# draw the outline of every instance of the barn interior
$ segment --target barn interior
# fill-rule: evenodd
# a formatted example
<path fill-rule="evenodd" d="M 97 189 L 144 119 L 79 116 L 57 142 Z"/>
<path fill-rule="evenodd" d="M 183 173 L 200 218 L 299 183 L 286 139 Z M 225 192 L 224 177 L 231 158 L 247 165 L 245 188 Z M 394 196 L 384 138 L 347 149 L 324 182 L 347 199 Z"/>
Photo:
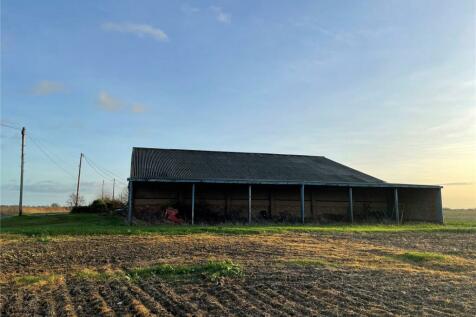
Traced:
<path fill-rule="evenodd" d="M 132 192 L 134 217 L 151 222 L 166 222 L 164 215 L 167 208 L 175 208 L 178 212 L 178 216 L 186 223 L 204 224 L 235 223 L 239 224 L 246 223 L 262 224 L 269 223 L 304 223 L 309 224 L 346 223 L 404 223 L 420 221 L 441 222 L 441 192 L 439 187 L 394 187 L 389 185 L 372 187 L 366 186 L 341 186 L 268 184 L 231 184 L 135 181 Z"/>

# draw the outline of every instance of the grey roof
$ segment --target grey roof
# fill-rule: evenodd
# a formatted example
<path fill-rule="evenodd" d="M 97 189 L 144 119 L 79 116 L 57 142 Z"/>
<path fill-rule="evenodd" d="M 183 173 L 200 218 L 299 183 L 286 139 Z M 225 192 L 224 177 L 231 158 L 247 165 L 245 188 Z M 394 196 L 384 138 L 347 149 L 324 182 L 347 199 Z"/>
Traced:
<path fill-rule="evenodd" d="M 345 183 L 378 184 L 387 184 L 381 180 L 343 165 L 321 156 L 290 155 L 253 153 L 206 151 L 145 148 L 133 148 L 131 166 L 131 180 L 138 180 L 202 181 L 215 182 L 284 183 Z"/>

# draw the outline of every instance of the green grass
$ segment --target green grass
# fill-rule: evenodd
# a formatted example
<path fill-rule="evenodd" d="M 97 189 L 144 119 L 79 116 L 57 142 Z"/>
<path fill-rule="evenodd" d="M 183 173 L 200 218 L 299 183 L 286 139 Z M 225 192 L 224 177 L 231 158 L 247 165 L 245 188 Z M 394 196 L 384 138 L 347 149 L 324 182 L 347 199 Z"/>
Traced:
<path fill-rule="evenodd" d="M 79 271 L 73 273 L 73 276 L 80 279 L 104 282 L 112 280 L 130 280 L 135 282 L 152 277 L 158 277 L 164 279 L 195 279 L 200 277 L 215 281 L 223 277 L 227 277 L 234 278 L 243 276 L 243 270 L 241 266 L 232 262 L 231 260 L 225 260 L 219 261 L 211 260 L 205 263 L 193 264 L 159 264 L 147 267 L 139 267 L 130 269 L 126 271 L 119 270 L 111 271 L 97 271 L 93 269 L 85 268 Z M 27 286 L 42 283 L 54 283 L 60 276 L 53 274 L 43 274 L 39 275 L 26 275 L 15 278 L 15 283 L 20 286 Z"/>
<path fill-rule="evenodd" d="M 15 280 L 17 284 L 24 285 L 28 285 L 35 284 L 43 280 L 42 277 L 38 276 L 28 275 L 26 276 L 22 276 L 18 278 Z"/>
<path fill-rule="evenodd" d="M 86 268 L 82 270 L 75 273 L 75 276 L 82 279 L 100 281 L 105 281 L 113 279 L 122 279 L 127 277 L 125 273 L 122 271 L 104 272 L 100 272 Z"/>
<path fill-rule="evenodd" d="M 348 224 L 328 225 L 227 225 L 223 226 L 183 225 L 138 225 L 128 226 L 121 217 L 99 214 L 52 214 L 48 215 L 33 215 L 15 216 L 0 220 L 0 233 L 15 234 L 37 237 L 48 242 L 51 237 L 61 235 L 81 235 L 118 234 L 131 235 L 152 234 L 179 235 L 201 233 L 224 234 L 234 234 L 238 235 L 245 234 L 280 233 L 293 232 L 393 232 L 414 231 L 431 232 L 438 231 L 461 232 L 476 232 L 476 223 L 471 222 L 465 223 L 449 223 L 444 225 L 424 223 L 406 224 L 398 226 L 394 225 L 352 225 Z"/>
<path fill-rule="evenodd" d="M 213 281 L 223 277 L 235 277 L 242 276 L 243 272 L 241 267 L 229 260 L 223 261 L 210 261 L 204 264 L 177 265 L 165 264 L 160 264 L 153 266 L 132 269 L 128 271 L 128 276 L 135 280 L 142 279 L 154 276 L 165 278 L 192 277 L 203 276 Z"/>
<path fill-rule="evenodd" d="M 53 274 L 48 274 L 50 275 L 29 275 L 21 276 L 15 279 L 15 282 L 17 285 L 24 286 L 32 285 L 40 283 L 50 283 L 54 282 L 59 278 L 58 276 Z"/>
<path fill-rule="evenodd" d="M 42 234 L 44 235 L 39 235 L 35 237 L 35 240 L 42 243 L 47 243 L 51 241 L 51 237 L 47 235 L 46 235 Z"/>
<path fill-rule="evenodd" d="M 401 260 L 414 263 L 420 263 L 418 264 L 429 262 L 440 262 L 446 259 L 445 255 L 437 253 L 429 252 L 422 252 L 410 251 L 397 255 L 394 256 L 394 257 Z"/>

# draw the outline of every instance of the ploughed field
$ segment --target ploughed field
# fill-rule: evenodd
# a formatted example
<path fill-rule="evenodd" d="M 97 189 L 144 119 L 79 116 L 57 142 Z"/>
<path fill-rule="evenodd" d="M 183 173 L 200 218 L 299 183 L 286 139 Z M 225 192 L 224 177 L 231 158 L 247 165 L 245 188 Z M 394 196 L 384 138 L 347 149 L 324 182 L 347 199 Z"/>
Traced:
<path fill-rule="evenodd" d="M 474 232 L 409 232 L 298 232 L 251 234 L 221 234 L 199 233 L 180 235 L 153 234 L 135 235 L 92 235 L 25 236 L 10 234 L 1 234 L 0 273 L 1 292 L 0 307 L 2 316 L 48 315 L 53 316 L 159 316 L 212 315 L 216 316 L 307 315 L 341 316 L 346 315 L 391 315 L 476 316 L 476 236 Z"/>

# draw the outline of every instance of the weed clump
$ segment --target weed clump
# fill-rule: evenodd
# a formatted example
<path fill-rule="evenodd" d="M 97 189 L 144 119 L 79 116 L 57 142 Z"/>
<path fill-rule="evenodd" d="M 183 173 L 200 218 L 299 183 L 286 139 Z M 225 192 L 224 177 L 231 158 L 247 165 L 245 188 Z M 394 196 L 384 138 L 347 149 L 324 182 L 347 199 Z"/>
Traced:
<path fill-rule="evenodd" d="M 35 240 L 38 242 L 43 243 L 47 243 L 51 241 L 51 237 L 49 235 L 45 234 L 41 234 L 37 236 L 34 236 Z"/>
<path fill-rule="evenodd" d="M 237 277 L 242 276 L 243 272 L 242 268 L 237 264 L 234 263 L 230 260 L 225 260 L 223 261 L 209 261 L 203 264 L 176 265 L 166 264 L 160 264 L 149 267 L 136 268 L 129 271 L 128 274 L 133 280 L 142 279 L 155 276 L 167 278 L 190 277 L 194 277 L 201 276 L 209 279 L 213 281 L 223 277 Z"/>
<path fill-rule="evenodd" d="M 102 282 L 114 279 L 122 279 L 127 278 L 126 274 L 121 270 L 118 270 L 101 272 L 91 269 L 86 268 L 75 273 L 75 276 L 81 279 L 87 280 L 102 281 Z"/>
<path fill-rule="evenodd" d="M 396 255 L 398 259 L 415 263 L 420 263 L 433 262 L 445 260 L 445 256 L 441 254 L 430 252 L 424 252 L 411 251 Z"/>
<path fill-rule="evenodd" d="M 54 274 L 49 274 L 45 275 L 27 275 L 21 276 L 15 279 L 15 283 L 20 286 L 44 285 L 56 282 L 60 277 Z"/>

